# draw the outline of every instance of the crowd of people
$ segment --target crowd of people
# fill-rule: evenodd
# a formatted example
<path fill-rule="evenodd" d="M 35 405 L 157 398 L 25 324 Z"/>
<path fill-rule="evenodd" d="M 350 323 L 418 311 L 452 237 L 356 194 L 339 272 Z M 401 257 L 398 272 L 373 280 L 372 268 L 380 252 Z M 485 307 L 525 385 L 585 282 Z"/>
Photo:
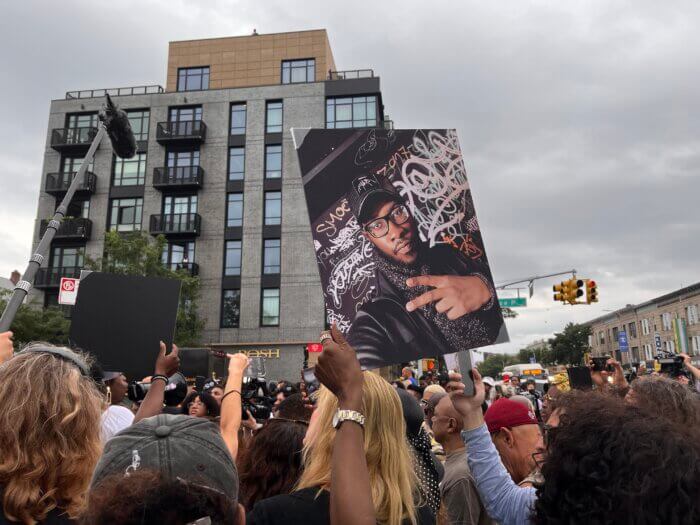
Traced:
<path fill-rule="evenodd" d="M 356 354 L 336 327 L 321 335 L 323 349 L 314 372 L 318 382 L 255 384 L 245 374 L 250 360 L 243 354 L 230 355 L 226 380 L 211 379 L 190 386 L 176 404 L 165 402 L 180 364 L 178 347 L 154 349 L 154 366 L 145 397 L 127 407 L 128 380 L 119 371 L 103 371 L 90 356 L 64 347 L 35 342 L 14 353 L 10 333 L 0 334 L 0 499 L 0 523 L 167 524 L 383 524 L 668 523 L 691 524 L 700 521 L 700 372 L 685 358 L 689 382 L 653 372 L 628 380 L 618 362 L 609 360 L 611 372 L 591 370 L 592 391 L 571 388 L 565 377 L 555 377 L 546 393 L 514 376 L 501 384 L 472 370 L 474 394 L 465 394 L 461 375 L 455 372 L 417 374 L 407 366 L 398 380 L 389 383 L 377 374 L 361 370 Z"/>

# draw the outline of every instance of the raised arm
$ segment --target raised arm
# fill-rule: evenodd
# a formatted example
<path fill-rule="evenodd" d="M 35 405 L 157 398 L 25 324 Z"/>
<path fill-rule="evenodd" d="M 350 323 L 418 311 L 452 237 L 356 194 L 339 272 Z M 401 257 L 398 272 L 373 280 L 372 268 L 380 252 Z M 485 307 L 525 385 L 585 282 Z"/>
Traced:
<path fill-rule="evenodd" d="M 156 361 L 150 387 L 135 416 L 132 424 L 134 424 L 143 419 L 157 415 L 161 413 L 163 407 L 165 387 L 169 377 L 178 371 L 180 362 L 179 357 L 179 350 L 177 346 L 173 344 L 172 351 L 166 355 L 166 344 L 161 340 L 160 349 Z"/>
<path fill-rule="evenodd" d="M 242 418 L 242 396 L 241 392 L 242 382 L 244 372 L 248 365 L 249 359 L 245 354 L 239 353 L 230 356 L 228 371 L 228 377 L 225 389 L 224 394 L 221 400 L 221 413 L 220 424 L 222 436 L 235 462 L 239 446 L 238 437 L 238 432 Z"/>
<path fill-rule="evenodd" d="M 12 338 L 13 333 L 10 331 L 0 333 L 0 364 L 1 364 L 13 357 L 14 350 Z"/>

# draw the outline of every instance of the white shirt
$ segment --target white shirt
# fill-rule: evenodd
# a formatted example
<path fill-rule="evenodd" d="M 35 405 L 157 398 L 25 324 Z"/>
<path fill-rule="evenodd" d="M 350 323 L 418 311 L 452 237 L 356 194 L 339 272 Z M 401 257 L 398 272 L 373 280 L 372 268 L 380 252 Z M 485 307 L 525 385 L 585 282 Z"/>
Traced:
<path fill-rule="evenodd" d="M 104 443 L 120 431 L 132 425 L 134 418 L 134 414 L 128 408 L 117 405 L 110 405 L 102 415 L 101 428 L 101 436 L 103 443 Z"/>

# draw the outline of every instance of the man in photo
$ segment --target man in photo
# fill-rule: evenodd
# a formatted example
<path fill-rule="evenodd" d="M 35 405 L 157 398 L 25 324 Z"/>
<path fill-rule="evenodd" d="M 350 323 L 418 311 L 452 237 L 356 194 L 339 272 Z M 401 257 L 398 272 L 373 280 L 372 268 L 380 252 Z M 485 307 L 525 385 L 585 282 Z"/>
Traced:
<path fill-rule="evenodd" d="M 362 229 L 362 236 L 372 244 L 372 255 L 375 266 L 377 288 L 373 299 L 359 308 L 348 334 L 348 340 L 355 349 L 364 368 L 374 368 L 389 363 L 416 359 L 431 352 L 446 353 L 493 344 L 497 340 L 503 324 L 500 308 L 485 264 L 476 262 L 449 245 L 437 244 L 431 248 L 420 239 L 417 225 L 403 199 L 388 181 L 380 181 L 374 174 L 355 177 L 347 196 L 350 207 Z"/>

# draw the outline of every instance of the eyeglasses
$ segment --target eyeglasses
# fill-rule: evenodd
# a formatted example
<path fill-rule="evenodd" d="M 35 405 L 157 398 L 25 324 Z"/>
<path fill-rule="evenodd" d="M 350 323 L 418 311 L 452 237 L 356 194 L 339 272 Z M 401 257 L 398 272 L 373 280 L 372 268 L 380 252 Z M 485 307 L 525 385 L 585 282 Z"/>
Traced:
<path fill-rule="evenodd" d="M 406 206 L 402 204 L 393 207 L 387 215 L 380 217 L 374 219 L 363 227 L 364 231 L 368 232 L 373 238 L 380 238 L 385 236 L 389 230 L 389 221 L 398 226 L 402 225 L 409 219 L 410 215 Z"/>

